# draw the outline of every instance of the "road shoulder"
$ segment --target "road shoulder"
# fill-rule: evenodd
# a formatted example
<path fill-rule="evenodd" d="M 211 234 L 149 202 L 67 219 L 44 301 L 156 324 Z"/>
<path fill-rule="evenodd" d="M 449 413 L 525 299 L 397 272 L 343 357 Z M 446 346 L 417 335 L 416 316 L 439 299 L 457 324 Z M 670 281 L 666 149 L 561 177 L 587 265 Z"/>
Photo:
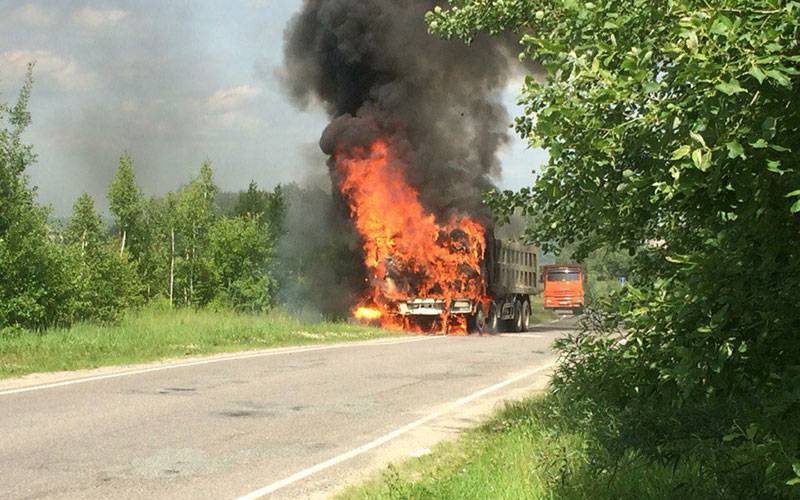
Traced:
<path fill-rule="evenodd" d="M 307 477 L 282 486 L 277 482 L 243 496 L 239 500 L 260 498 L 264 497 L 292 499 L 297 498 L 320 499 L 332 497 L 354 485 L 359 484 L 391 464 L 426 454 L 437 444 L 458 439 L 463 432 L 476 426 L 505 406 L 509 402 L 521 400 L 535 393 L 544 391 L 555 368 L 555 357 L 539 368 L 511 375 L 505 381 L 523 377 L 499 390 L 478 397 L 466 404 L 452 407 L 457 401 L 444 404 L 430 413 L 442 413 L 428 421 L 362 454 L 355 456 L 327 469 L 316 472 Z M 281 486 L 273 491 L 269 491 L 269 486 Z"/>
<path fill-rule="evenodd" d="M 319 344 L 295 347 L 279 347 L 226 353 L 169 358 L 151 362 L 125 365 L 114 365 L 95 368 L 53 372 L 39 372 L 13 378 L 0 379 L 0 395 L 13 391 L 32 390 L 54 386 L 88 382 L 101 379 L 132 375 L 168 369 L 174 369 L 202 364 L 231 361 L 256 357 L 353 347 L 376 346 L 411 341 L 440 338 L 436 337 L 406 334 L 370 340 Z"/>

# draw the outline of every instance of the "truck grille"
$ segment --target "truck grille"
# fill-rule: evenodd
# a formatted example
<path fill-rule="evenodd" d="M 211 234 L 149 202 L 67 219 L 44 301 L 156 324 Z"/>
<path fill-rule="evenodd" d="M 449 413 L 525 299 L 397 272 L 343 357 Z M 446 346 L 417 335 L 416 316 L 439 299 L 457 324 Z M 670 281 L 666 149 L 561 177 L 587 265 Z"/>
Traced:
<path fill-rule="evenodd" d="M 446 303 L 444 299 L 433 299 L 417 298 L 397 304 L 399 314 L 404 315 L 427 316 L 439 316 L 445 313 L 446 307 Z M 457 299 L 452 301 L 449 312 L 453 314 L 468 314 L 472 312 L 472 302 L 468 299 Z"/>

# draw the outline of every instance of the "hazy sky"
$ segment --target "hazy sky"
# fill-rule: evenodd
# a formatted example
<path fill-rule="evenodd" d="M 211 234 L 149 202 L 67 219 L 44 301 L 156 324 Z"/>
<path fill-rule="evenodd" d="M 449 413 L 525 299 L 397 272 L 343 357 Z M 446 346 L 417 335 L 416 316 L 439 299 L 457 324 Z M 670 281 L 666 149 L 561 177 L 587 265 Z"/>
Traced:
<path fill-rule="evenodd" d="M 208 0 L 26 1 L 0 0 L 0 100 L 14 101 L 28 61 L 36 60 L 34 89 L 30 107 L 34 122 L 25 136 L 38 153 L 38 162 L 28 172 L 42 202 L 52 205 L 58 215 L 68 213 L 75 199 L 84 191 L 94 195 L 100 208 L 108 207 L 105 196 L 122 151 L 132 154 L 140 184 L 148 194 L 162 194 L 188 181 L 206 157 L 212 161 L 222 190 L 240 190 L 253 178 L 263 187 L 306 179 L 310 174 L 327 172 L 317 142 L 328 119 L 320 109 L 297 110 L 285 95 L 274 73 L 281 63 L 284 26 L 301 4 L 301 0 L 245 0 L 224 2 Z M 503 177 L 497 181 L 501 187 L 517 188 L 531 183 L 533 168 L 545 161 L 543 152 L 527 150 L 517 137 L 502 154 Z M 515 114 L 516 85 L 511 83 L 503 95 L 511 114 Z"/>

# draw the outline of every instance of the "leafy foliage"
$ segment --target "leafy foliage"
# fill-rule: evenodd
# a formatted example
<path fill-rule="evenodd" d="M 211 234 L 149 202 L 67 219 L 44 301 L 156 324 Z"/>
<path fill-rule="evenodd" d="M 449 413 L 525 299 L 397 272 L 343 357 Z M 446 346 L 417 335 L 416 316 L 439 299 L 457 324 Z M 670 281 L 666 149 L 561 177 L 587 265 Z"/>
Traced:
<path fill-rule="evenodd" d="M 72 321 L 92 319 L 104 321 L 116 321 L 126 309 L 135 304 L 139 295 L 139 281 L 134 264 L 129 261 L 126 254 L 121 254 L 105 239 L 99 217 L 95 210 L 94 203 L 89 194 L 84 194 L 76 201 L 71 218 L 65 231 L 66 252 L 69 258 L 68 266 L 75 288 L 75 294 L 70 298 Z"/>
<path fill-rule="evenodd" d="M 103 238 L 102 223 L 99 216 L 96 212 L 94 202 L 90 195 L 84 193 L 77 200 L 73 208 L 73 214 L 64 231 L 63 236 L 66 243 L 80 246 L 83 249 L 96 246 Z"/>
<path fill-rule="evenodd" d="M 129 234 L 139 229 L 142 221 L 142 195 L 136 183 L 132 158 L 127 154 L 123 154 L 120 159 L 119 167 L 109 190 L 108 197 L 111 211 L 123 242 L 127 243 L 128 238 L 136 240 L 138 235 Z"/>
<path fill-rule="evenodd" d="M 282 233 L 287 210 L 286 203 L 286 195 L 282 186 L 278 185 L 273 192 L 264 191 L 259 189 L 256 181 L 251 181 L 247 191 L 240 193 L 234 211 L 234 215 L 256 219 L 262 226 L 266 224 L 272 226 L 271 231 L 276 234 Z"/>
<path fill-rule="evenodd" d="M 543 78 L 527 77 L 520 101 L 526 114 L 516 120 L 516 130 L 533 145 L 547 148 L 551 158 L 532 189 L 491 195 L 489 205 L 506 212 L 516 207 L 536 216 L 537 225 L 530 231 L 530 238 L 563 246 L 576 243 L 581 256 L 606 245 L 634 254 L 634 283 L 607 308 L 609 319 L 624 327 L 624 341 L 600 332 L 564 345 L 567 361 L 558 382 L 577 397 L 599 401 L 625 422 L 625 442 L 663 459 L 706 449 L 744 496 L 790 496 L 798 481 L 794 465 L 800 462 L 800 434 L 792 424 L 800 415 L 800 339 L 800 217 L 800 167 L 796 161 L 800 145 L 800 2 L 768 0 L 666 1 L 623 0 L 593 2 L 512 0 L 500 2 L 460 1 L 427 14 L 431 31 L 470 42 L 478 32 L 516 31 L 521 39 L 523 59 L 532 58 L 542 66 Z"/>
<path fill-rule="evenodd" d="M 218 219 L 212 227 L 210 237 L 211 260 L 214 264 L 213 270 L 218 300 L 224 304 L 237 308 L 246 309 L 255 311 L 267 309 L 271 304 L 275 289 L 275 283 L 271 272 L 273 247 L 275 240 L 271 234 L 262 227 L 257 218 L 236 217 Z"/>
<path fill-rule="evenodd" d="M 56 324 L 68 321 L 70 316 L 68 300 L 74 290 L 65 265 L 67 259 L 62 250 L 50 241 L 46 222 L 47 212 L 34 204 L 34 193 L 27 185 L 26 169 L 36 160 L 32 148 L 22 142 L 21 135 L 30 122 L 27 106 L 32 87 L 31 65 L 16 105 L 12 107 L 0 102 L 0 201 L 0 306 L 0 331 L 24 327 L 41 328 L 49 324 Z"/>
<path fill-rule="evenodd" d="M 75 202 L 73 215 L 61 233 L 47 224 L 48 211 L 36 204 L 24 170 L 36 160 L 31 147 L 22 143 L 21 134 L 30 122 L 27 106 L 32 86 L 30 71 L 16 106 L 0 103 L 0 160 L 0 294 L 0 332 L 11 333 L 27 329 L 41 330 L 85 320 L 118 321 L 125 311 L 146 301 L 174 295 L 176 304 L 199 307 L 214 302 L 239 309 L 262 310 L 271 307 L 275 290 L 272 255 L 285 216 L 285 200 L 280 187 L 270 193 L 258 190 L 255 184 L 241 197 L 248 214 L 236 217 L 222 216 L 214 201 L 218 190 L 210 161 L 203 162 L 198 176 L 176 193 L 170 193 L 163 199 L 146 199 L 136 181 L 134 163 L 128 153 L 122 156 L 108 196 L 118 238 L 111 242 L 90 196 L 84 194 Z"/>

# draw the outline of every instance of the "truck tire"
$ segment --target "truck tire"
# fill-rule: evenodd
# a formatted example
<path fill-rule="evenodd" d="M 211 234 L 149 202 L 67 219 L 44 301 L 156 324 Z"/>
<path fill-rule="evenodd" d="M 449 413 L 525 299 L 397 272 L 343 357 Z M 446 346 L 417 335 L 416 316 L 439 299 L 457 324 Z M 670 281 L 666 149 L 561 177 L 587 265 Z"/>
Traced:
<path fill-rule="evenodd" d="M 494 334 L 499 333 L 500 329 L 501 322 L 497 306 L 495 303 L 491 303 L 489 311 L 489 315 L 487 319 L 486 330 L 489 333 Z"/>
<path fill-rule="evenodd" d="M 522 332 L 523 325 L 522 324 L 522 303 L 519 301 L 515 301 L 514 306 L 514 314 L 512 322 L 512 330 L 515 332 Z"/>
<path fill-rule="evenodd" d="M 469 334 L 483 334 L 486 329 L 486 319 L 481 305 L 478 305 L 474 314 L 469 316 L 467 322 L 467 328 Z"/>
<path fill-rule="evenodd" d="M 522 304 L 522 318 L 521 331 L 525 332 L 529 331 L 530 327 L 531 317 L 531 309 L 530 302 L 526 299 Z"/>

